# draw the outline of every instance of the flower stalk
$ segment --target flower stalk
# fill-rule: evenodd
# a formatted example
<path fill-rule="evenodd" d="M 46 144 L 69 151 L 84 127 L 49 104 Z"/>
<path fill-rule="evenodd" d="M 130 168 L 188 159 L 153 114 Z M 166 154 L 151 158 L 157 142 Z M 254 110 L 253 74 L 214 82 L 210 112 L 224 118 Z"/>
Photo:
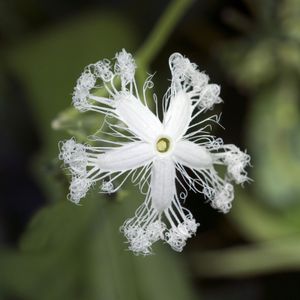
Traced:
<path fill-rule="evenodd" d="M 193 1 L 194 0 L 175 0 L 171 1 L 169 5 L 163 14 L 157 22 L 151 33 L 136 54 L 136 60 L 139 66 L 141 66 L 146 69 L 148 67 L 159 52 L 166 42 L 168 38 L 178 23 L 179 21 L 189 8 Z"/>

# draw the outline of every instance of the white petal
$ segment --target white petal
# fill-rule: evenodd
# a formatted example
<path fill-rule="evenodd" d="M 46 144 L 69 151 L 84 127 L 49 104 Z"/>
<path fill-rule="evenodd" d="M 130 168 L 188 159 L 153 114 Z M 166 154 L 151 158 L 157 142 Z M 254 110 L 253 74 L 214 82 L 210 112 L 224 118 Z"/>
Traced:
<path fill-rule="evenodd" d="M 185 166 L 186 166 L 193 169 L 210 168 L 212 166 L 213 162 L 212 157 L 208 150 L 204 147 L 198 145 L 194 143 L 189 141 L 182 140 L 178 142 L 177 142 L 175 146 L 173 154 L 174 156 L 175 161 L 177 161 Z"/>
<path fill-rule="evenodd" d="M 176 173 L 175 172 L 175 165 L 172 160 L 168 158 L 158 159 L 153 162 L 151 181 L 151 189 L 152 205 L 157 211 L 161 212 L 165 209 L 171 206 L 171 202 L 173 201 L 176 191 L 175 180 Z"/>
<path fill-rule="evenodd" d="M 200 109 L 203 108 L 207 110 L 213 108 L 214 104 L 221 103 L 222 101 L 223 100 L 219 97 L 220 93 L 220 86 L 219 86 L 215 84 L 209 84 L 204 87 L 199 96 L 199 100 L 198 105 Z"/>
<path fill-rule="evenodd" d="M 240 184 L 248 180 L 247 172 L 245 169 L 250 163 L 250 157 L 246 152 L 242 152 L 237 146 L 230 144 L 228 145 L 224 145 L 223 148 L 224 152 L 220 152 L 216 153 L 213 154 L 217 161 L 218 161 L 226 165 L 227 165 L 228 173 L 230 178 L 234 180 L 238 184 Z"/>
<path fill-rule="evenodd" d="M 116 54 L 115 73 L 119 75 L 120 75 L 123 86 L 133 81 L 134 79 L 135 72 L 136 66 L 135 62 L 131 54 L 125 51 L 127 50 L 123 49 L 122 50 L 122 51 Z"/>
<path fill-rule="evenodd" d="M 120 95 L 120 98 L 116 107 L 116 111 L 118 115 L 120 120 L 124 122 L 133 133 L 139 138 L 149 142 L 153 142 L 162 131 L 162 125 L 160 121 L 153 113 L 149 108 L 143 105 L 141 101 L 132 95 L 126 94 L 128 95 Z"/>
<path fill-rule="evenodd" d="M 99 61 L 94 64 L 94 71 L 96 76 L 101 78 L 104 82 L 109 82 L 113 77 L 113 73 L 111 69 L 111 64 L 109 60 L 108 59 L 104 59 Z"/>
<path fill-rule="evenodd" d="M 166 134 L 172 137 L 175 141 L 181 138 L 186 132 L 191 121 L 192 109 L 191 101 L 186 93 L 182 91 L 179 91 L 176 96 L 171 99 L 169 108 L 165 115 L 164 120 L 164 130 Z"/>
<path fill-rule="evenodd" d="M 70 192 L 68 196 L 71 201 L 77 204 L 80 202 L 81 198 L 85 197 L 88 191 L 92 184 L 92 183 L 88 178 L 80 177 L 74 177 L 71 183 L 69 188 Z"/>
<path fill-rule="evenodd" d="M 234 190 L 232 184 L 228 183 L 225 183 L 223 189 L 222 189 L 217 193 L 216 194 L 214 198 L 212 199 L 211 204 L 212 207 L 219 210 L 219 211 L 224 213 L 224 214 L 229 212 L 232 206 L 232 202 L 234 198 Z"/>
<path fill-rule="evenodd" d="M 120 147 L 106 152 L 106 153 L 99 155 L 98 159 L 97 164 L 101 171 L 109 171 L 111 172 L 124 171 L 137 168 L 142 166 L 148 163 L 152 160 L 154 156 L 154 152 L 152 147 L 150 144 L 142 142 L 132 142 Z"/>
<path fill-rule="evenodd" d="M 184 81 L 189 78 L 191 74 L 192 74 L 198 71 L 196 71 L 197 66 L 194 64 L 190 62 L 190 60 L 184 57 L 179 53 L 173 53 L 169 58 L 169 64 L 172 74 L 172 80 L 175 81 Z"/>

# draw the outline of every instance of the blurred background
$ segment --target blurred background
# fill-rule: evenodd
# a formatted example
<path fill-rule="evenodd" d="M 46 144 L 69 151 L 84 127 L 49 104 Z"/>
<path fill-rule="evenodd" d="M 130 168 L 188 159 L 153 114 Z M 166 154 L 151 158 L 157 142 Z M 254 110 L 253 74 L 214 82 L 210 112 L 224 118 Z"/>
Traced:
<path fill-rule="evenodd" d="M 221 300 L 300 299 L 300 0 L 157 1 L 43 0 L 0 0 L 0 153 L 1 187 L 0 222 L 0 299 L 9 300 L 95 300 L 121 300 L 186 299 Z M 249 170 L 253 183 L 237 190 L 232 211 L 227 216 L 216 212 L 198 195 L 190 193 L 186 205 L 201 224 L 197 236 L 190 239 L 183 253 L 175 253 L 166 245 L 154 246 L 155 255 L 148 257 L 138 257 L 125 250 L 124 238 L 118 230 L 125 219 L 132 216 L 142 199 L 138 192 L 130 184 L 117 194 L 109 197 L 97 194 L 96 188 L 83 202 L 83 206 L 76 206 L 67 200 L 68 181 L 58 160 L 58 141 L 73 136 L 81 139 L 97 130 L 102 121 L 100 115 L 89 113 L 79 114 L 71 106 L 71 94 L 76 81 L 85 65 L 103 58 L 111 58 L 122 48 L 138 55 L 140 74 L 157 72 L 154 78 L 155 90 L 160 100 L 168 86 L 170 75 L 167 62 L 169 55 L 177 51 L 184 54 L 209 74 L 213 83 L 221 84 L 224 103 L 215 108 L 217 112 L 222 112 L 221 124 L 227 129 L 214 128 L 214 134 L 223 138 L 225 143 L 234 143 L 251 154 L 253 167 Z"/>

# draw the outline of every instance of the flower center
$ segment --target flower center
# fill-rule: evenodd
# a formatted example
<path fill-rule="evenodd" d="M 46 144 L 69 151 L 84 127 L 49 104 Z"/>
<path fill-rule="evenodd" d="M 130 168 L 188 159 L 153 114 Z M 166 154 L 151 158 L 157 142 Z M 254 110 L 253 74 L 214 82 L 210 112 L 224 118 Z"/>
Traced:
<path fill-rule="evenodd" d="M 158 139 L 156 144 L 156 148 L 158 152 L 162 153 L 166 153 L 170 148 L 170 141 L 169 139 L 165 137 L 162 137 Z"/>

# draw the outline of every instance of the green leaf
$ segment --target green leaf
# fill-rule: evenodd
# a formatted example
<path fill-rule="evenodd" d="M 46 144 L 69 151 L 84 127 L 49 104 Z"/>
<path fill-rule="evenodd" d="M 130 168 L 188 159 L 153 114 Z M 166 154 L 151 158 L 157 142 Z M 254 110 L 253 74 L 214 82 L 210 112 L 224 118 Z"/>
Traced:
<path fill-rule="evenodd" d="M 273 50 L 276 46 L 273 40 L 266 38 L 260 41 L 256 38 L 252 39 L 232 42 L 224 46 L 221 56 L 223 67 L 234 80 L 239 84 L 251 89 L 259 87 L 264 84 L 273 80 L 276 75 L 277 68 L 276 67 L 276 59 L 273 54 Z"/>
<path fill-rule="evenodd" d="M 160 299 L 164 300 L 173 299 L 193 299 L 185 269 L 181 264 L 181 254 L 173 253 L 166 245 L 155 247 L 156 255 L 145 257 L 139 257 L 126 250 L 127 246 L 119 229 L 125 219 L 133 215 L 142 198 L 138 191 L 133 190 L 129 192 L 121 192 L 117 197 L 113 196 L 106 198 L 94 192 L 85 200 L 82 206 L 76 206 L 66 201 L 58 203 L 40 211 L 33 220 L 22 240 L 21 244 L 22 252 L 18 253 L 2 252 L 0 259 L 1 270 L 0 279 L 0 289 L 10 295 L 32 300 L 37 299 L 41 300 L 96 299 L 116 299 L 145 300 Z"/>
<path fill-rule="evenodd" d="M 58 141 L 68 136 L 52 129 L 52 121 L 62 109 L 71 108 L 71 94 L 78 78 L 85 66 L 100 59 L 113 57 L 117 51 L 123 48 L 130 50 L 137 44 L 137 35 L 129 21 L 119 14 L 101 10 L 101 11 L 88 13 L 62 22 L 57 26 L 42 31 L 37 35 L 22 41 L 13 48 L 7 49 L 5 56 L 7 64 L 18 77 L 22 84 L 31 109 L 37 130 L 43 143 L 42 155 L 36 159 L 32 166 L 37 179 L 44 189 L 50 201 L 62 198 L 64 193 L 60 184 L 66 182 L 61 176 L 60 168 L 61 164 L 57 159 L 58 151 Z M 82 114 L 72 111 L 64 119 L 64 125 L 71 135 L 82 140 L 84 135 L 93 133 L 101 126 L 103 119 L 99 114 Z"/>
<path fill-rule="evenodd" d="M 261 241 L 272 240 L 278 238 L 286 237 L 291 235 L 300 233 L 300 226 L 294 222 L 281 212 L 272 210 L 268 206 L 261 203 L 245 193 L 246 192 L 239 191 L 236 195 L 233 207 L 228 216 L 235 226 L 243 235 L 247 239 L 251 241 Z"/>
<path fill-rule="evenodd" d="M 233 277 L 239 278 L 244 277 L 258 276 L 264 274 L 274 274 L 274 272 L 284 271 L 299 270 L 300 268 L 300 242 L 299 235 L 296 236 L 258 243 L 252 245 L 242 246 L 219 250 L 196 253 L 192 255 L 193 265 L 196 273 L 201 277 L 213 278 L 218 277 L 228 278 Z"/>
<path fill-rule="evenodd" d="M 269 87 L 259 94 L 254 101 L 249 119 L 249 145 L 253 160 L 254 167 L 252 173 L 255 183 L 253 186 L 258 197 L 274 207 L 283 209 L 295 206 L 299 200 L 300 187 L 299 183 L 300 171 L 299 147 L 300 143 L 299 133 L 300 127 L 300 115 L 297 108 L 298 104 L 299 93 L 297 83 L 291 78 L 288 77 L 284 80 L 278 82 L 276 86 Z"/>
<path fill-rule="evenodd" d="M 45 148 L 47 152 L 52 154 L 57 152 L 57 143 L 59 136 L 57 132 L 53 131 L 50 125 L 52 121 L 61 110 L 66 108 L 71 105 L 71 94 L 78 78 L 85 66 L 100 59 L 113 57 L 116 51 L 125 48 L 131 51 L 136 44 L 137 36 L 135 31 L 128 21 L 118 14 L 102 10 L 99 12 L 89 13 L 63 22 L 59 25 L 48 29 L 33 37 L 25 42 L 21 42 L 12 49 L 8 49 L 6 53 L 8 64 L 19 77 L 24 86 L 27 93 L 38 129 L 45 144 Z"/>

